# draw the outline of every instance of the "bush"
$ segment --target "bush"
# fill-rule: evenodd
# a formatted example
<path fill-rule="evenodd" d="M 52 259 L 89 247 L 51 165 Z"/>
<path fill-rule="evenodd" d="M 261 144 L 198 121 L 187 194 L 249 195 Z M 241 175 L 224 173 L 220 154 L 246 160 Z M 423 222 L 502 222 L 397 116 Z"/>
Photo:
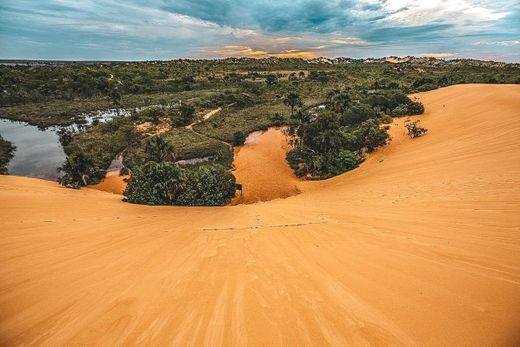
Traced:
<path fill-rule="evenodd" d="M 237 146 L 245 144 L 246 136 L 243 132 L 240 131 L 238 131 L 234 133 L 233 138 L 233 146 Z"/>
<path fill-rule="evenodd" d="M 176 201 L 178 205 L 193 206 L 215 206 L 227 204 L 235 194 L 236 186 L 235 177 L 224 167 L 220 165 L 214 165 L 210 166 L 202 166 L 186 169 L 187 179 L 186 184 L 179 194 Z"/>
<path fill-rule="evenodd" d="M 342 117 L 342 125 L 353 125 L 361 123 L 367 120 L 367 119 L 374 118 L 376 114 L 373 108 L 368 105 L 364 104 L 357 104 L 345 110 Z"/>
<path fill-rule="evenodd" d="M 321 159 L 318 154 L 309 148 L 304 146 L 299 146 L 294 148 L 288 152 L 286 158 L 290 166 L 295 172 L 298 177 L 302 177 L 320 171 L 321 167 Z"/>
<path fill-rule="evenodd" d="M 409 137 L 412 138 L 419 137 L 425 134 L 425 133 L 429 130 L 421 126 L 420 121 L 418 120 L 412 122 L 408 119 L 405 123 L 405 126 L 407 129 Z"/>
<path fill-rule="evenodd" d="M 302 177 L 306 176 L 310 178 L 326 178 L 344 173 L 357 167 L 360 162 L 360 158 L 355 154 L 348 150 L 330 151 L 323 154 L 319 154 L 304 146 L 299 146 L 290 151 L 287 155 L 287 159 L 291 167 L 295 172 L 298 177 Z"/>
<path fill-rule="evenodd" d="M 105 171 L 97 170 L 94 166 L 93 161 L 82 153 L 79 153 L 68 156 L 65 162 L 58 170 L 61 174 L 57 181 L 64 186 L 70 188 L 78 189 L 83 186 L 90 184 L 98 183 L 104 176 Z"/>
<path fill-rule="evenodd" d="M 126 201 L 133 203 L 154 205 L 212 206 L 223 205 L 229 202 L 235 193 L 235 177 L 221 165 L 205 165 L 188 168 L 184 168 L 174 163 L 168 162 L 159 163 L 149 162 L 133 171 L 124 194 Z"/>
<path fill-rule="evenodd" d="M 150 138 L 146 141 L 145 151 L 148 161 L 154 161 L 159 163 L 165 161 L 174 161 L 175 157 L 172 145 L 164 140 L 161 136 L 157 135 Z"/>
<path fill-rule="evenodd" d="M 408 108 L 406 104 L 400 104 L 392 110 L 392 115 L 397 116 L 403 116 L 408 114 Z"/>
<path fill-rule="evenodd" d="M 283 114 L 279 113 L 276 113 L 271 116 L 270 117 L 271 125 L 276 126 L 280 126 L 284 124 L 285 122 L 285 118 Z"/>
<path fill-rule="evenodd" d="M 368 152 L 372 152 L 377 147 L 385 145 L 390 138 L 385 128 L 381 127 L 376 119 L 369 119 L 361 124 L 358 128 L 354 130 L 353 135 L 355 136 L 357 148 L 360 150 L 366 148 Z"/>
<path fill-rule="evenodd" d="M 158 106 L 151 106 L 145 108 L 138 113 L 139 118 L 143 121 L 148 121 L 156 125 L 160 123 L 160 118 L 164 116 L 165 114 L 164 110 L 162 107 Z"/>
<path fill-rule="evenodd" d="M 331 152 L 327 153 L 323 162 L 323 166 L 322 171 L 332 175 L 338 175 L 347 171 L 353 170 L 358 166 L 360 161 L 358 157 L 352 152 L 348 150 L 341 150 L 338 152 Z"/>
<path fill-rule="evenodd" d="M 416 115 L 423 114 L 424 112 L 424 106 L 421 102 L 417 101 L 410 101 L 408 104 L 408 114 L 411 115 Z"/>
<path fill-rule="evenodd" d="M 149 162 L 133 170 L 133 171 L 123 195 L 127 202 L 134 203 L 152 205 L 174 205 L 176 201 L 177 196 L 186 183 L 186 175 L 183 169 L 177 164 L 170 162 L 165 162 L 159 163 L 153 162 Z"/>

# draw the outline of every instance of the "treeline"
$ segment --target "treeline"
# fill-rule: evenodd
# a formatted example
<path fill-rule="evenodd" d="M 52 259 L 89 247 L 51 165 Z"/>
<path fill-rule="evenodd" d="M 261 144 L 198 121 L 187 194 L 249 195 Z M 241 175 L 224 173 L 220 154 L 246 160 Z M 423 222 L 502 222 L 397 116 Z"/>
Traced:
<path fill-rule="evenodd" d="M 64 100 L 87 99 L 95 97 L 105 97 L 112 98 L 114 93 L 122 95 L 137 95 L 157 93 L 176 93 L 184 91 L 224 88 L 250 82 L 266 81 L 268 86 L 274 86 L 280 78 L 290 82 L 302 81 L 323 83 L 343 81 L 368 88 L 372 85 L 377 90 L 383 83 L 392 88 L 399 88 L 407 92 L 428 90 L 459 83 L 520 83 L 520 70 L 517 65 L 509 64 L 499 67 L 495 66 L 451 65 L 438 67 L 415 65 L 403 65 L 386 63 L 376 64 L 365 64 L 359 61 L 339 65 L 317 64 L 310 64 L 298 59 L 278 59 L 269 64 L 264 64 L 250 60 L 235 62 L 200 60 L 189 61 L 141 62 L 102 64 L 53 64 L 36 66 L 28 65 L 0 65 L 0 106 L 8 106 L 53 100 Z"/>

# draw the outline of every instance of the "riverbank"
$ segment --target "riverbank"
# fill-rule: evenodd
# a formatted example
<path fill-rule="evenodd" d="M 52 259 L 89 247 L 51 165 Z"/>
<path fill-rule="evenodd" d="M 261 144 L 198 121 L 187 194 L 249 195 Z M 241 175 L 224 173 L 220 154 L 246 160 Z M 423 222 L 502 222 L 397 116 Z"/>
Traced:
<path fill-rule="evenodd" d="M 418 94 L 427 109 L 421 119 L 429 134 L 413 140 L 406 137 L 400 124 L 391 127 L 393 141 L 370 156 L 358 169 L 325 181 L 305 183 L 299 195 L 258 204 L 212 208 L 152 207 L 121 203 L 119 196 L 89 189 L 69 190 L 47 181 L 0 175 L 0 345 L 133 344 L 160 345 L 379 345 L 514 345 L 519 341 L 520 269 L 520 148 L 516 142 L 520 135 L 520 85 L 461 85 Z"/>

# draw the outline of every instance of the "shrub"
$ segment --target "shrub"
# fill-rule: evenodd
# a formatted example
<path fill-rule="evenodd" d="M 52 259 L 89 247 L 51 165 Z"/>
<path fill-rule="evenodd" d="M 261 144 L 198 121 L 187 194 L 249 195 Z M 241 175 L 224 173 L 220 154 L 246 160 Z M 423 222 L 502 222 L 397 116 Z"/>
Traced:
<path fill-rule="evenodd" d="M 403 116 L 408 114 L 408 108 L 406 104 L 400 104 L 392 110 L 392 115 L 397 116 Z"/>
<path fill-rule="evenodd" d="M 429 130 L 421 126 L 420 121 L 418 120 L 412 122 L 408 119 L 405 123 L 405 126 L 407 129 L 409 137 L 412 138 L 419 137 L 425 134 L 425 133 Z"/>
<path fill-rule="evenodd" d="M 365 148 L 371 153 L 374 149 L 387 143 L 389 136 L 385 128 L 380 127 L 378 121 L 374 119 L 369 119 L 361 124 L 354 132 L 354 136 L 356 137 L 357 145 L 359 149 Z"/>
<path fill-rule="evenodd" d="M 321 166 L 321 158 L 319 158 L 318 154 L 309 148 L 304 146 L 299 146 L 294 148 L 288 152 L 286 158 L 290 166 L 295 172 L 298 177 L 302 177 L 312 173 L 320 170 Z"/>
<path fill-rule="evenodd" d="M 360 161 L 358 157 L 352 152 L 348 150 L 341 150 L 338 152 L 333 152 L 327 153 L 324 163 L 324 171 L 333 175 L 337 175 L 354 169 L 358 166 Z"/>
<path fill-rule="evenodd" d="M 280 126 L 284 124 L 285 122 L 285 118 L 283 114 L 279 113 L 276 113 L 270 116 L 271 125 L 276 126 Z"/>
<path fill-rule="evenodd" d="M 151 106 L 145 108 L 138 113 L 140 119 L 144 121 L 148 121 L 154 124 L 158 124 L 160 123 L 160 119 L 165 113 L 163 108 L 159 106 Z"/>
<path fill-rule="evenodd" d="M 227 204 L 235 194 L 236 186 L 235 177 L 224 167 L 220 165 L 213 165 L 209 166 L 202 166 L 186 169 L 187 179 L 186 184 L 180 192 L 176 200 L 176 204 L 188 206 L 215 206 Z"/>
<path fill-rule="evenodd" d="M 182 104 L 179 108 L 179 112 L 181 117 L 181 121 L 185 124 L 187 124 L 191 123 L 194 117 L 195 108 L 193 106 L 186 104 Z"/>
<path fill-rule="evenodd" d="M 325 178 L 337 175 L 353 169 L 357 167 L 360 161 L 359 156 L 348 150 L 335 150 L 327 152 L 323 154 L 319 154 L 304 146 L 299 146 L 290 151 L 287 155 L 287 159 L 291 167 L 299 178 L 305 176 L 312 178 Z"/>
<path fill-rule="evenodd" d="M 408 104 L 408 114 L 411 115 L 416 115 L 423 114 L 424 112 L 424 106 L 421 102 L 417 101 L 410 101 Z"/>
<path fill-rule="evenodd" d="M 342 125 L 353 125 L 361 123 L 367 120 L 367 119 L 374 118 L 376 114 L 373 108 L 368 105 L 364 104 L 357 104 L 345 110 L 342 117 Z"/>
<path fill-rule="evenodd" d="M 145 150 L 147 157 L 148 161 L 153 161 L 158 163 L 169 160 L 174 162 L 175 158 L 172 145 L 167 142 L 160 136 L 154 136 L 150 138 L 146 143 Z"/>
<path fill-rule="evenodd" d="M 157 162 L 149 162 L 133 171 L 124 194 L 126 201 L 133 203 L 154 205 L 212 206 L 223 205 L 229 202 L 235 193 L 235 177 L 221 165 L 206 165 L 184 168 L 172 162 L 155 163 Z"/>
<path fill-rule="evenodd" d="M 104 176 L 104 171 L 98 170 L 94 167 L 93 161 L 82 153 L 76 153 L 67 157 L 65 162 L 58 170 L 61 174 L 57 181 L 62 185 L 69 188 L 79 189 L 80 187 L 99 182 Z"/>
<path fill-rule="evenodd" d="M 149 162 L 133 170 L 132 175 L 128 181 L 128 185 L 124 192 L 124 196 L 127 202 L 134 203 L 152 205 L 174 205 L 178 194 L 182 190 L 186 183 L 186 175 L 183 169 L 176 164 L 171 162 L 165 162 L 159 163 L 153 162 Z"/>
<path fill-rule="evenodd" d="M 233 138 L 233 146 L 237 146 L 245 144 L 246 136 L 243 132 L 240 131 L 238 131 L 234 133 Z"/>

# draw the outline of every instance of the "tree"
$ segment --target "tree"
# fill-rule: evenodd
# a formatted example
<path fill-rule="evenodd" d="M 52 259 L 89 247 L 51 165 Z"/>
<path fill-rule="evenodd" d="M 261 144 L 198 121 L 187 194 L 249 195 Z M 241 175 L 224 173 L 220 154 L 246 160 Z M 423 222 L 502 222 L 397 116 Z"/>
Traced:
<path fill-rule="evenodd" d="M 245 144 L 246 136 L 242 131 L 238 131 L 234 133 L 233 138 L 233 146 L 237 146 Z"/>
<path fill-rule="evenodd" d="M 293 116 L 295 107 L 302 107 L 303 103 L 300 96 L 294 92 L 290 92 L 283 101 L 286 106 L 290 107 L 291 111 L 291 116 Z"/>
<path fill-rule="evenodd" d="M 345 92 L 340 92 L 340 90 L 336 89 L 334 89 L 327 94 L 327 104 L 328 102 L 330 108 L 334 111 L 342 114 L 346 111 L 351 104 L 351 99 L 349 95 Z"/>
<path fill-rule="evenodd" d="M 73 154 L 67 157 L 65 162 L 58 170 L 61 174 L 58 180 L 60 184 L 69 188 L 73 188 L 77 189 L 86 185 L 95 183 L 103 177 L 103 173 L 96 170 L 92 160 L 80 152 L 81 153 Z"/>
<path fill-rule="evenodd" d="M 187 206 L 215 206 L 227 204 L 235 194 L 236 188 L 236 182 L 235 178 L 226 168 L 221 165 L 212 165 L 210 166 L 202 166 L 186 169 L 187 180 L 185 185 L 180 192 L 176 200 L 176 204 Z"/>
<path fill-rule="evenodd" d="M 116 107 L 118 108 L 120 105 L 121 98 L 121 94 L 117 86 L 114 87 L 112 84 L 109 84 L 109 86 L 107 88 L 108 95 L 111 100 Z"/>
<path fill-rule="evenodd" d="M 359 149 L 366 148 L 368 152 L 372 152 L 375 148 L 385 145 L 390 138 L 385 128 L 380 126 L 378 121 L 374 119 L 368 119 L 359 126 L 354 132 L 355 138 L 356 136 L 357 146 Z"/>
<path fill-rule="evenodd" d="M 278 80 L 277 76 L 272 74 L 270 74 L 266 76 L 266 80 L 265 80 L 267 85 L 271 87 L 272 86 L 276 84 Z"/>
<path fill-rule="evenodd" d="M 356 125 L 376 116 L 376 112 L 369 105 L 365 104 L 356 104 L 349 108 L 344 111 L 342 117 L 342 125 Z"/>
<path fill-rule="evenodd" d="M 147 140 L 145 151 L 147 155 L 148 160 L 160 163 L 164 161 L 174 161 L 175 157 L 172 145 L 164 140 L 161 136 L 154 136 Z"/>
<path fill-rule="evenodd" d="M 182 122 L 185 124 L 189 124 L 193 120 L 195 109 L 194 107 L 188 104 L 182 104 L 179 109 L 180 114 Z"/>
<path fill-rule="evenodd" d="M 14 155 L 16 148 L 12 143 L 8 141 L 3 139 L 1 135 L 0 136 L 0 174 L 7 174 L 7 165 Z"/>
<path fill-rule="evenodd" d="M 133 170 L 132 175 L 129 180 L 126 188 L 123 194 L 127 202 L 134 203 L 152 205 L 175 205 L 178 194 L 185 186 L 187 178 L 184 170 L 177 164 L 170 162 L 165 162 L 159 163 L 151 161 Z"/>

